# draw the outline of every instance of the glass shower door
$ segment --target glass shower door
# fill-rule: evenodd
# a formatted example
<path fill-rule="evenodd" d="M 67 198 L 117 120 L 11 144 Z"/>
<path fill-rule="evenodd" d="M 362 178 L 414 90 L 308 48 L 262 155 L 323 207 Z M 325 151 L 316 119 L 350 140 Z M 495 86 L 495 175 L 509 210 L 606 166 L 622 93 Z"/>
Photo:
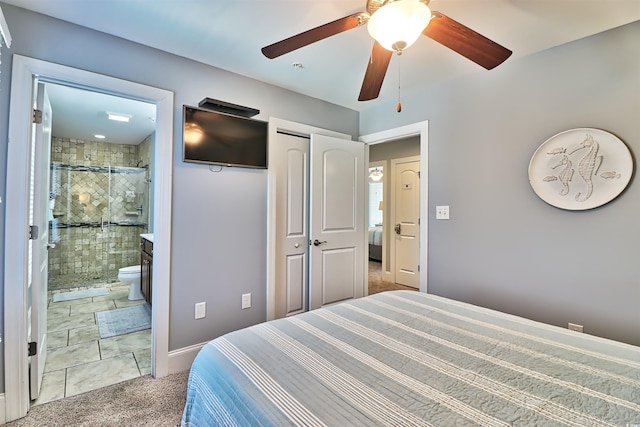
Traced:
<path fill-rule="evenodd" d="M 121 267 L 140 265 L 140 234 L 147 232 L 149 197 L 148 168 L 132 167 L 86 166 L 52 163 L 52 177 L 51 194 L 54 201 L 52 233 L 56 247 L 50 251 L 50 266 L 49 283 L 51 289 L 60 289 L 93 284 L 116 282 Z"/>
<path fill-rule="evenodd" d="M 108 168 L 73 165 L 54 162 L 51 167 L 52 173 L 51 195 L 54 201 L 53 212 L 52 237 L 56 247 L 50 251 L 50 285 L 57 289 L 61 289 L 102 282 L 106 282 L 105 255 L 105 241 L 109 239 L 108 222 L 109 201 L 108 176 Z"/>
<path fill-rule="evenodd" d="M 109 179 L 108 239 L 106 243 L 106 264 L 107 280 L 111 282 L 116 281 L 120 267 L 140 265 L 140 234 L 146 232 L 147 228 L 148 208 L 149 204 L 148 197 L 148 188 L 147 169 L 138 167 L 110 167 Z"/>

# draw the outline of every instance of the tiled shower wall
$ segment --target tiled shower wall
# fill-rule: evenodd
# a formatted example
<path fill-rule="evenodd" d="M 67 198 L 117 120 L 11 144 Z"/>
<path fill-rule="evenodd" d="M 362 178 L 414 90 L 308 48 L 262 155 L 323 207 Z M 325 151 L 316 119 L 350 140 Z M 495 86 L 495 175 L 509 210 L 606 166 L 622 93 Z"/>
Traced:
<path fill-rule="evenodd" d="M 52 212 L 54 219 L 51 234 L 56 246 L 49 251 L 49 289 L 53 290 L 95 283 L 113 282 L 117 279 L 118 269 L 125 266 L 136 265 L 140 263 L 139 234 L 147 231 L 149 212 L 148 169 L 135 167 L 149 164 L 150 138 L 145 139 L 143 147 L 54 137 L 52 141 Z"/>

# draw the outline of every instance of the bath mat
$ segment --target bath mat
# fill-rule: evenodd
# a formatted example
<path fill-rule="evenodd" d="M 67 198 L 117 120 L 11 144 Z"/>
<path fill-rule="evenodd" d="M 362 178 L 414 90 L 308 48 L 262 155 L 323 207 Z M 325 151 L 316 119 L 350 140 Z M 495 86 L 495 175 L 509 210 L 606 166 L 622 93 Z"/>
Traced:
<path fill-rule="evenodd" d="M 151 328 L 151 308 L 149 304 L 142 304 L 120 309 L 98 312 L 96 314 L 98 325 L 100 338 L 106 338 L 130 333 Z"/>
<path fill-rule="evenodd" d="M 53 302 L 60 302 L 99 296 L 107 295 L 110 291 L 106 288 L 92 288 L 90 289 L 60 293 L 53 294 Z"/>

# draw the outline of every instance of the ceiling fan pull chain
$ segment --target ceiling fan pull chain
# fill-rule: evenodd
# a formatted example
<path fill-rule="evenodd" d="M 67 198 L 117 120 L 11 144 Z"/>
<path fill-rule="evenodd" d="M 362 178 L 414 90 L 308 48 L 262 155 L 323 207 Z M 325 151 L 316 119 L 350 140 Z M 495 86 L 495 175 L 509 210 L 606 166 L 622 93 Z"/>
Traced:
<path fill-rule="evenodd" d="M 399 114 L 402 110 L 402 106 L 400 101 L 401 91 L 401 68 L 400 66 L 401 62 L 401 58 L 400 51 L 398 51 L 398 56 L 397 54 L 398 60 L 398 98 L 397 107 L 396 109 Z"/>

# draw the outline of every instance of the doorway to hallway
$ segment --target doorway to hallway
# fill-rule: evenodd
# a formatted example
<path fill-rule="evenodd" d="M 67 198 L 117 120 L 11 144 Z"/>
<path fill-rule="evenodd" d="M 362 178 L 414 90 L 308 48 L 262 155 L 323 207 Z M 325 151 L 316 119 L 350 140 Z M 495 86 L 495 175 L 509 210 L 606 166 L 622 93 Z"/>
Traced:
<path fill-rule="evenodd" d="M 427 291 L 427 261 L 428 207 L 428 123 L 426 121 L 361 136 L 360 140 L 368 144 L 369 148 L 369 166 L 374 167 L 383 162 L 390 171 L 390 160 L 396 158 L 418 156 L 420 169 L 420 181 L 418 209 L 419 213 L 419 221 L 418 240 L 424 244 L 419 244 L 418 258 L 420 265 L 420 269 L 418 277 L 419 289 L 422 293 Z M 391 233 L 395 233 L 395 225 L 390 222 L 389 202 L 385 201 L 383 205 L 384 209 L 382 232 L 383 238 L 382 259 L 380 263 L 380 275 L 383 281 L 396 284 L 394 271 L 395 267 L 391 262 L 390 245 Z M 383 199 L 391 201 L 391 194 L 386 184 Z M 407 143 L 412 146 L 409 151 L 404 151 L 402 146 Z"/>

